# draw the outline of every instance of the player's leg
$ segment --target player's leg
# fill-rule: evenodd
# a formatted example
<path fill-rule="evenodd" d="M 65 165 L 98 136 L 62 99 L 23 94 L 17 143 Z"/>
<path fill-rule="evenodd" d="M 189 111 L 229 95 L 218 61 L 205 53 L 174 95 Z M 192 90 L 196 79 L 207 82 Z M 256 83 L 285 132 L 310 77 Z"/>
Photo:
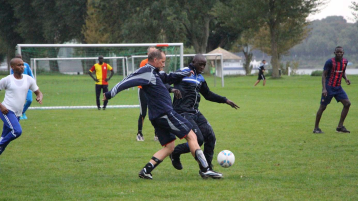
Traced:
<path fill-rule="evenodd" d="M 27 119 L 26 113 L 25 113 L 30 106 L 33 100 L 32 97 L 32 92 L 33 91 L 29 90 L 26 97 L 26 102 L 25 102 L 22 114 L 23 115 L 19 118 L 22 119 Z"/>
<path fill-rule="evenodd" d="M 316 114 L 315 127 L 313 131 L 313 133 L 319 134 L 324 132 L 319 128 L 319 124 L 323 113 L 325 110 L 327 106 L 331 101 L 333 97 L 333 96 L 329 89 L 327 89 L 328 93 L 326 97 L 325 97 L 322 95 L 321 97 L 320 106 Z"/>
<path fill-rule="evenodd" d="M 255 86 L 261 81 L 259 79 L 255 82 L 254 86 Z"/>
<path fill-rule="evenodd" d="M 337 93 L 335 97 L 337 101 L 339 101 L 343 104 L 343 108 L 341 114 L 340 120 L 337 128 L 336 129 L 337 132 L 346 133 L 350 133 L 350 131 L 345 128 L 343 124 L 344 124 L 345 119 L 349 111 L 350 105 L 351 107 L 351 103 L 349 100 L 347 95 L 343 89 L 341 88 Z"/>
<path fill-rule="evenodd" d="M 98 110 L 100 110 L 101 106 L 100 108 L 100 100 L 101 90 L 102 86 L 101 85 L 97 85 L 96 83 L 95 88 L 96 98 L 96 102 Z"/>
<path fill-rule="evenodd" d="M 216 143 L 216 137 L 214 132 L 211 126 L 204 116 L 200 113 L 198 113 L 198 117 L 197 122 L 200 129 L 204 137 L 204 154 L 210 168 L 212 169 L 212 162 L 214 154 L 214 151 Z"/>
<path fill-rule="evenodd" d="M 173 152 L 170 156 L 171 160 L 172 160 L 172 164 L 176 169 L 180 170 L 183 168 L 181 163 L 180 160 L 180 155 L 182 154 L 189 153 L 190 151 L 190 149 L 188 143 L 183 143 L 176 146 Z M 185 114 L 183 117 L 190 122 L 193 126 L 192 130 L 193 130 L 197 137 L 197 140 L 200 147 L 202 145 L 204 141 L 204 137 L 197 124 L 195 121 L 196 117 L 196 115 L 192 114 Z"/>
<path fill-rule="evenodd" d="M 266 79 L 264 75 L 262 74 L 263 81 L 263 85 L 264 87 L 266 83 Z"/>
<path fill-rule="evenodd" d="M 109 92 L 108 91 L 108 85 L 102 85 L 102 87 L 103 93 Z M 105 110 L 108 103 L 108 100 L 105 100 L 103 104 L 103 110 Z"/>
<path fill-rule="evenodd" d="M 147 163 L 139 173 L 139 177 L 141 178 L 148 179 L 152 179 L 152 175 L 151 172 L 169 155 L 173 152 L 175 146 L 174 142 L 176 138 L 176 136 L 175 135 L 170 133 L 170 129 L 161 126 L 160 124 L 164 123 L 160 120 L 152 120 L 152 125 L 153 125 L 158 136 L 160 142 L 163 147 L 153 155 L 149 162 Z"/>
<path fill-rule="evenodd" d="M 343 108 L 341 113 L 341 117 L 339 122 L 338 127 L 342 127 L 345 119 L 349 111 L 350 105 L 351 107 L 351 102 L 348 100 L 350 99 L 346 99 L 341 101 L 343 105 Z"/>
<path fill-rule="evenodd" d="M 138 120 L 138 130 L 136 138 L 137 138 L 137 141 L 144 141 L 144 139 L 142 131 L 144 121 L 147 111 L 147 99 L 146 99 L 144 91 L 142 89 L 138 88 L 138 94 L 140 109 L 140 114 Z"/>
<path fill-rule="evenodd" d="M 5 114 L 0 113 L 0 117 L 3 122 L 4 122 L 3 131 L 2 135 L 0 139 L 0 156 L 8 144 L 13 140 L 19 137 L 22 133 L 22 129 L 19 122 L 19 118 L 11 111 L 9 111 L 8 114 L 4 115 Z"/>

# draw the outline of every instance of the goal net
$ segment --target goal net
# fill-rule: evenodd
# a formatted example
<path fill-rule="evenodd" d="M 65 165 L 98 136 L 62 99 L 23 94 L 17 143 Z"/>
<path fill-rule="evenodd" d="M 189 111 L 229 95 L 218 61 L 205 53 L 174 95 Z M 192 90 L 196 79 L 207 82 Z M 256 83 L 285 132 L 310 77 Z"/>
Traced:
<path fill-rule="evenodd" d="M 145 59 L 148 47 L 155 47 L 162 50 L 173 57 L 167 58 L 166 63 L 166 67 L 167 71 L 174 71 L 184 66 L 183 47 L 183 43 L 170 43 L 164 44 L 147 43 L 143 44 L 17 44 L 17 53 L 21 54 L 25 62 L 29 63 L 32 69 L 38 85 L 44 96 L 43 104 L 39 106 L 34 104 L 29 109 L 78 109 L 97 108 L 95 94 L 95 83 L 89 75 L 89 69 L 97 62 L 100 55 L 104 57 L 104 61 L 113 67 L 114 75 L 109 82 L 108 88 L 110 89 L 116 84 L 139 67 L 141 60 Z M 138 102 L 138 96 L 136 88 L 132 88 L 136 90 L 127 90 L 121 93 L 120 97 L 109 101 L 107 108 L 124 108 L 139 107 Z M 132 57 L 139 56 L 145 56 L 140 59 L 134 61 L 130 61 Z"/>

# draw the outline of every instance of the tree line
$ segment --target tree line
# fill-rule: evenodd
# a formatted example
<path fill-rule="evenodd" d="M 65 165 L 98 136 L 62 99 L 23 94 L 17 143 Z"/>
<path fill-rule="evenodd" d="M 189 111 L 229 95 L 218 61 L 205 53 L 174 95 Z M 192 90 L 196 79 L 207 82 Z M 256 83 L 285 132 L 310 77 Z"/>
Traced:
<path fill-rule="evenodd" d="M 309 33 L 309 24 L 306 20 L 307 16 L 316 11 L 318 6 L 322 4 L 324 0 L 193 0 L 189 1 L 183 0 L 163 0 L 153 1 L 133 0 L 129 1 L 119 0 L 63 0 L 59 1 L 53 0 L 0 0 L 0 43 L 3 48 L 0 53 L 4 56 L 12 57 L 15 51 L 15 45 L 22 43 L 62 43 L 75 40 L 80 43 L 137 43 L 182 42 L 188 47 L 192 47 L 196 53 L 206 53 L 218 47 L 246 52 L 248 62 L 252 56 L 249 46 L 258 49 L 272 56 L 271 63 L 273 67 L 272 77 L 279 77 L 278 70 L 281 56 L 287 54 L 290 49 L 301 42 Z"/>

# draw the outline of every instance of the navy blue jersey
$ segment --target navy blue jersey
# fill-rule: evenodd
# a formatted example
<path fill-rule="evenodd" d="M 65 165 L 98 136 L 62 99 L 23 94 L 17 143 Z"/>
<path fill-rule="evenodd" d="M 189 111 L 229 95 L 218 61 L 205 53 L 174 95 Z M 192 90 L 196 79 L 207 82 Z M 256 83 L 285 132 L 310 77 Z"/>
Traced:
<path fill-rule="evenodd" d="M 159 73 L 158 69 L 147 63 L 144 67 L 140 68 L 133 73 L 128 76 L 114 86 L 109 92 L 105 93 L 106 98 L 109 99 L 113 98 L 119 92 L 128 88 L 141 85 L 147 99 L 149 115 L 149 119 L 152 120 L 165 114 L 173 110 L 171 101 L 171 97 L 164 83 L 172 84 L 176 81 L 180 81 L 184 77 L 190 75 L 190 71 L 181 72 L 177 72 L 168 74 L 164 73 Z"/>
<path fill-rule="evenodd" d="M 194 66 L 190 65 L 189 66 L 179 71 L 182 72 L 187 72 L 194 71 L 194 74 L 188 77 L 186 77 L 174 83 L 174 88 L 179 89 L 182 95 L 181 100 L 174 97 L 173 104 L 174 110 L 178 113 L 195 113 L 199 112 L 199 103 L 201 98 L 200 94 L 204 96 L 205 99 L 211 101 L 221 103 L 226 103 L 227 99 L 210 91 L 210 90 L 202 74 L 197 74 Z"/>
<path fill-rule="evenodd" d="M 327 60 L 324 66 L 324 70 L 327 71 L 328 71 L 326 79 L 326 85 L 335 87 L 340 86 L 341 86 L 341 81 L 342 77 L 345 72 L 348 62 L 348 61 L 346 58 L 342 58 L 341 61 L 336 61 L 336 59 L 334 58 L 330 58 L 332 59 Z"/>

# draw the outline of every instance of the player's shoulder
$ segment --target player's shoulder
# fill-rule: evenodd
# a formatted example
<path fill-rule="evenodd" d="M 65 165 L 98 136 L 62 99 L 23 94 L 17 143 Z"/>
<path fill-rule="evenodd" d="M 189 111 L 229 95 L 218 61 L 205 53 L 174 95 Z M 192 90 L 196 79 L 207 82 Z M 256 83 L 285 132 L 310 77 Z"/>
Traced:
<path fill-rule="evenodd" d="M 185 72 L 190 72 L 192 70 L 188 67 L 184 67 L 184 68 L 178 70 L 178 71 Z"/>

